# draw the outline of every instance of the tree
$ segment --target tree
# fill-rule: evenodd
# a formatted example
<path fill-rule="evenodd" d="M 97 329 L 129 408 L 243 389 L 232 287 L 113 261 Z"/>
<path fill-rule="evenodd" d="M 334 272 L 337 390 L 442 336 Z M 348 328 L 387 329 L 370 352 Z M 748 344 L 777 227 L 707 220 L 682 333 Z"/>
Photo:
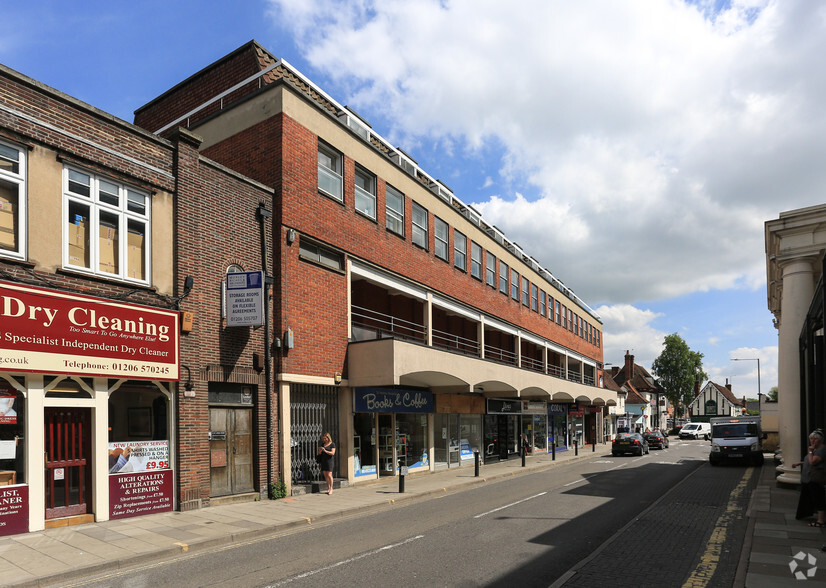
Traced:
<path fill-rule="evenodd" d="M 778 388 L 777 386 L 773 386 L 770 390 L 767 396 L 769 401 L 777 402 L 778 398 Z"/>
<path fill-rule="evenodd" d="M 702 368 L 702 362 L 703 354 L 691 350 L 686 343 L 678 334 L 674 333 L 664 338 L 663 351 L 654 361 L 652 365 L 652 372 L 656 376 L 668 399 L 675 408 L 675 417 L 682 417 L 686 407 L 693 399 L 695 382 L 704 380 L 708 377 Z"/>

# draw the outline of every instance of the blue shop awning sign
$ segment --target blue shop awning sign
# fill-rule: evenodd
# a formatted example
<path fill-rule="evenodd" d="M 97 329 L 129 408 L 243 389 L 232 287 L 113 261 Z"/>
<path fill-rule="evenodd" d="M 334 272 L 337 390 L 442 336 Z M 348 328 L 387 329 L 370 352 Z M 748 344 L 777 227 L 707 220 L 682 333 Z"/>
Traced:
<path fill-rule="evenodd" d="M 382 412 L 391 413 L 434 413 L 435 407 L 432 391 L 421 389 L 413 389 L 370 387 L 357 387 L 355 391 L 355 412 L 360 413 Z"/>

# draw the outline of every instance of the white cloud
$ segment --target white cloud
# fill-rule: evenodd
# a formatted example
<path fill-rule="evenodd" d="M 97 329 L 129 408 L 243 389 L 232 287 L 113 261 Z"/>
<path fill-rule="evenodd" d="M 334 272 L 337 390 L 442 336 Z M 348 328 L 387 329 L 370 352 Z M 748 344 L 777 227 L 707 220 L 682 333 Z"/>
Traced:
<path fill-rule="evenodd" d="M 594 310 L 603 318 L 604 330 L 603 350 L 605 363 L 623 366 L 626 352 L 634 356 L 637 364 L 649 367 L 655 358 L 661 353 L 664 337 L 668 334 L 654 328 L 649 324 L 661 315 L 649 310 L 645 310 L 625 304 L 611 306 L 603 305 Z"/>

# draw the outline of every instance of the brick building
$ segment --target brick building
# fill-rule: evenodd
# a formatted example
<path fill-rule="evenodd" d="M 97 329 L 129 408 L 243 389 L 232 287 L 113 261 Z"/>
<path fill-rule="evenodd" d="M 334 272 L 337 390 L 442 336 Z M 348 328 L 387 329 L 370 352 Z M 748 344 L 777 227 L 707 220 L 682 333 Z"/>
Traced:
<path fill-rule="evenodd" d="M 136 111 L 135 124 L 164 137 L 183 126 L 202 139 L 200 153 L 273 189 L 268 235 L 271 239 L 273 359 L 274 436 L 273 473 L 292 487 L 319 478 L 314 458 L 321 431 L 330 431 L 339 448 L 335 476 L 354 482 L 396 474 L 399 463 L 414 472 L 464 464 L 479 450 L 484 459 L 506 459 L 519 453 L 522 433 L 530 440 L 530 452 L 601 439 L 604 407 L 616 402 L 616 393 L 601 388 L 602 336 L 600 318 L 568 288 L 402 151 L 391 145 L 354 112 L 342 106 L 290 65 L 252 41 L 195 74 Z M 202 364 L 192 367 L 197 386 L 210 375 Z M 242 271 L 263 269 L 261 264 L 237 264 Z M 219 218 L 201 220 L 219 233 Z M 191 297 L 183 305 L 200 314 Z M 221 407 L 211 401 L 209 412 Z"/>

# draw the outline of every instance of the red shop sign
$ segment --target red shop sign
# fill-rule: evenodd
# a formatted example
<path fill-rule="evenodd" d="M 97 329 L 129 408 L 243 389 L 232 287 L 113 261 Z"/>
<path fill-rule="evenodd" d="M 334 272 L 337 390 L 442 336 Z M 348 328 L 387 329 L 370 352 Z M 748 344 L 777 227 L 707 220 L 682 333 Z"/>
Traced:
<path fill-rule="evenodd" d="M 145 472 L 109 476 L 110 519 L 126 518 L 148 514 L 168 511 L 172 511 L 173 477 L 173 470 L 161 470 L 163 471 Z"/>
<path fill-rule="evenodd" d="M 0 281 L 0 371 L 33 372 L 155 380 L 177 381 L 179 377 L 179 312 L 77 295 Z"/>

